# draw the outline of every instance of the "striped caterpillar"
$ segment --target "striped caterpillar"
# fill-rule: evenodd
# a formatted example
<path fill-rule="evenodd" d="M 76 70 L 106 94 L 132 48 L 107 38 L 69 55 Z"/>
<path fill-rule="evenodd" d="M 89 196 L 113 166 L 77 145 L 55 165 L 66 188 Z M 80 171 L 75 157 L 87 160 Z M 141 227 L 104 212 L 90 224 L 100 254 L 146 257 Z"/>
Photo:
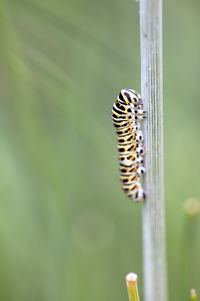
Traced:
<path fill-rule="evenodd" d="M 113 105 L 112 112 L 112 116 L 113 124 L 116 130 L 118 143 L 119 161 L 122 187 L 127 196 L 136 202 L 141 201 L 145 199 L 145 193 L 141 185 L 140 180 L 140 176 L 145 173 L 144 162 L 144 147 L 142 142 L 143 140 L 143 133 L 140 129 L 140 125 L 139 121 L 146 118 L 146 113 L 143 109 L 142 101 L 140 95 L 133 90 L 129 89 L 122 89 Z"/>

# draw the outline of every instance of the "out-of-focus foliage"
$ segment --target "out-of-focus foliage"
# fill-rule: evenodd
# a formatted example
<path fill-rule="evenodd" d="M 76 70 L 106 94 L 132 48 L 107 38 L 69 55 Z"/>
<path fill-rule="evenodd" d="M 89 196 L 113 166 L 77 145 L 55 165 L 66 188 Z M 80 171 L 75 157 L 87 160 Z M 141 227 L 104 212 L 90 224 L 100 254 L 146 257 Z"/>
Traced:
<path fill-rule="evenodd" d="M 113 101 L 122 87 L 131 87 L 140 91 L 140 68 L 138 3 L 130 1 L 52 0 L 9 0 L 0 2 L 0 174 L 0 296 L 2 300 L 25 301 L 77 301 L 128 300 L 124 277 L 130 270 L 139 273 L 139 290 L 142 286 L 141 205 L 131 203 L 124 195 L 120 187 L 115 136 L 110 114 Z M 200 197 L 199 173 L 200 87 L 199 83 L 200 71 L 199 1 L 169 1 L 164 4 L 164 92 L 166 215 L 170 296 L 172 300 L 187 300 L 189 288 L 196 287 L 198 293 L 200 274 L 199 252 L 200 248 L 198 216 L 187 219 L 183 210 L 184 200 L 190 197 Z M 189 222 L 191 231 L 185 230 Z"/>

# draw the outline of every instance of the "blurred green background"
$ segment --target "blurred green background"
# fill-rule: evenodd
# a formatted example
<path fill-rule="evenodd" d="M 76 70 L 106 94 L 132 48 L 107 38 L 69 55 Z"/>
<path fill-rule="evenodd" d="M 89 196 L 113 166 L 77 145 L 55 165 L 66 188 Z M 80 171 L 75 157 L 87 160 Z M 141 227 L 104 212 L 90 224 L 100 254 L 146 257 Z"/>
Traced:
<path fill-rule="evenodd" d="M 129 87 L 140 91 L 140 64 L 138 3 L 130 0 L 123 1 L 59 0 L 7 0 L 0 3 L 0 174 L 0 299 L 8 301 L 56 301 L 77 301 L 128 300 L 125 284 L 125 274 L 131 271 L 139 273 L 139 289 L 142 296 L 142 249 L 141 226 L 141 205 L 133 205 L 123 194 L 119 180 L 115 134 L 111 119 L 111 106 L 121 87 Z M 192 197 L 200 198 L 199 154 L 200 108 L 199 96 L 200 92 L 200 2 L 196 0 L 169 1 L 164 2 L 164 94 L 165 178 L 167 243 L 169 290 L 170 300 L 188 300 L 189 288 L 196 287 L 200 295 L 200 231 L 199 216 L 186 216 L 183 209 L 185 200 Z"/>

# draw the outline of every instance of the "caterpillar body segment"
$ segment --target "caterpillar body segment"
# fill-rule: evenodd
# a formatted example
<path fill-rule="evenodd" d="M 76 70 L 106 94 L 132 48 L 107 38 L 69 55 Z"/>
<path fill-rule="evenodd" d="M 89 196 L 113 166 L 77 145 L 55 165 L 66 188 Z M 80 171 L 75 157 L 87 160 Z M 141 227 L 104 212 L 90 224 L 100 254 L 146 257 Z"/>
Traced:
<path fill-rule="evenodd" d="M 122 129 L 116 129 L 116 132 L 119 137 L 121 137 L 125 136 L 130 133 L 137 132 L 140 128 L 140 124 L 134 125 L 136 124 L 132 125 Z"/>

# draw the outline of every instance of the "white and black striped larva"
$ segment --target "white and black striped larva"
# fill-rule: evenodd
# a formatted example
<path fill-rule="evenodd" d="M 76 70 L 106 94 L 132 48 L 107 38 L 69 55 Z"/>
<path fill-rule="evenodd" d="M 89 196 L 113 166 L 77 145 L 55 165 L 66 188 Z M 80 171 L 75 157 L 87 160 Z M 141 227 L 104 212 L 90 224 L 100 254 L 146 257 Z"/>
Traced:
<path fill-rule="evenodd" d="M 134 90 L 128 89 L 122 89 L 113 105 L 112 112 L 112 116 L 113 124 L 116 130 L 117 137 L 118 143 L 119 161 L 122 187 L 127 196 L 133 200 L 137 202 L 145 199 L 145 193 L 142 187 L 141 188 L 140 176 L 145 173 L 144 162 L 144 154 L 145 152 L 143 142 L 143 133 L 140 129 L 140 125 L 139 121 L 146 118 L 146 113 L 143 109 L 142 100 L 139 94 L 137 94 Z"/>

